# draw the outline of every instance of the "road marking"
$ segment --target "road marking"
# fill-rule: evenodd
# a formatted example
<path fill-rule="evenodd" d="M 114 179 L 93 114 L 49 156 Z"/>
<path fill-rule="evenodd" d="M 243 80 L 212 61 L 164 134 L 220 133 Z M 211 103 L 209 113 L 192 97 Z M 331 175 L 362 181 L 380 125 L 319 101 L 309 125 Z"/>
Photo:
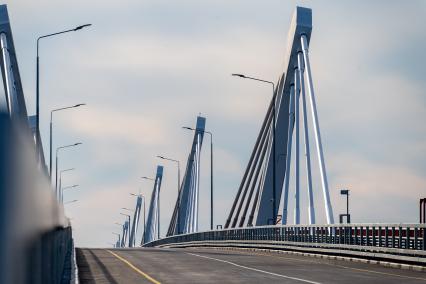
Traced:
<path fill-rule="evenodd" d="M 271 254 L 253 253 L 240 252 L 241 254 L 246 255 L 255 255 L 271 257 L 284 259 L 310 263 L 323 264 L 325 265 L 339 267 L 345 269 L 370 273 L 379 274 L 398 277 L 401 278 L 420 280 L 426 280 L 426 278 L 424 278 L 409 276 L 392 273 L 376 271 L 374 270 L 355 268 L 350 267 L 337 264 L 335 264 L 325 263 L 313 260 L 305 260 L 294 258 L 279 256 Z"/>
<path fill-rule="evenodd" d="M 262 273 L 267 274 L 274 276 L 298 281 L 307 283 L 316 284 L 322 284 L 319 282 L 317 282 L 299 278 L 284 275 L 266 271 L 254 268 L 241 265 L 228 261 L 214 258 L 196 254 L 192 253 L 185 253 L 187 254 L 216 261 L 225 263 L 230 264 L 237 267 Z"/>
<path fill-rule="evenodd" d="M 113 252 L 109 250 L 106 250 L 110 253 L 126 264 L 131 268 L 138 273 L 143 276 L 151 282 L 156 284 L 160 284 L 162 283 L 158 281 L 153 278 L 136 267 L 131 263 L 125 259 Z"/>

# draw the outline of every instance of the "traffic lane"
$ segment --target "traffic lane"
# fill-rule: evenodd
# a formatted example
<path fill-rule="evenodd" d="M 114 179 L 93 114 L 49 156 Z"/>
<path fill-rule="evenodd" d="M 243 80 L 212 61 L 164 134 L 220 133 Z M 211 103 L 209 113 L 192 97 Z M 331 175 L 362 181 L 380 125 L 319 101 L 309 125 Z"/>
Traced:
<path fill-rule="evenodd" d="M 103 283 L 119 284 L 134 283 L 152 283 L 152 282 L 136 273 L 127 265 L 105 249 L 81 249 L 77 248 L 76 253 L 76 257 L 79 273 L 79 280 L 80 284 Z"/>
<path fill-rule="evenodd" d="M 282 274 L 293 277 L 299 277 L 303 276 L 305 279 L 322 283 L 426 283 L 426 273 L 414 271 L 391 268 L 378 265 L 338 260 L 319 259 L 305 256 L 293 255 L 282 255 L 275 253 L 245 251 L 241 250 L 233 250 L 195 249 L 186 249 L 186 252 L 203 257 L 208 257 L 217 259 L 217 261 L 227 261 L 242 265 L 249 267 L 254 267 L 261 270 Z"/>
<path fill-rule="evenodd" d="M 139 249 L 137 250 L 125 250 L 126 257 L 139 265 L 143 265 L 146 271 L 166 283 L 177 282 L 184 283 L 191 280 L 200 283 L 215 283 L 219 282 L 242 283 L 257 283 L 264 280 L 282 283 L 293 283 L 307 281 L 323 283 L 425 283 L 425 273 L 382 267 L 374 265 L 341 261 L 333 261 L 301 256 L 282 256 L 275 254 L 263 254 L 259 253 L 206 249 Z M 163 277 L 173 273 L 177 278 Z M 170 264 L 166 267 L 162 264 L 165 259 Z M 158 266 L 163 266 L 163 271 L 158 271 Z M 274 276 L 266 273 L 274 273 L 281 276 Z M 190 256 L 196 259 L 188 258 Z"/>
<path fill-rule="evenodd" d="M 257 271 L 249 270 L 224 263 L 207 259 L 203 259 L 188 253 L 184 250 L 168 249 L 156 249 L 145 248 L 141 249 L 117 249 L 112 251 L 142 270 L 160 283 L 258 283 L 262 282 L 273 283 L 316 283 L 308 281 L 296 281 L 293 279 L 283 278 L 277 275 L 261 273 Z"/>
<path fill-rule="evenodd" d="M 283 256 L 271 253 L 265 253 L 203 249 L 147 249 L 89 250 L 84 250 L 90 266 L 90 273 L 81 268 L 81 261 L 79 261 L 81 283 L 220 283 L 257 283 L 264 281 L 271 283 L 418 283 L 425 283 L 425 274 L 395 269 L 389 269 L 373 265 L 336 261 L 320 260 L 308 257 L 298 256 Z"/>

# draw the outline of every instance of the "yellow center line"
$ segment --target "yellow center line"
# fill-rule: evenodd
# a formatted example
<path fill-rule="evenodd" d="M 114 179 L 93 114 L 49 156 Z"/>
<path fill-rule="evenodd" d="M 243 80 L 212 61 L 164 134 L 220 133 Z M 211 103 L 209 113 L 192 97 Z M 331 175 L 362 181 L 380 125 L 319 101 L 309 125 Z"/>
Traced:
<path fill-rule="evenodd" d="M 136 267 L 131 263 L 125 259 L 113 252 L 109 250 L 105 250 L 107 251 L 126 264 L 131 268 L 138 273 L 143 276 L 151 282 L 156 284 L 160 284 L 162 283 L 158 281 L 142 271 Z"/>
<path fill-rule="evenodd" d="M 241 254 L 250 256 L 251 255 L 255 255 L 271 257 L 297 261 L 321 264 L 338 267 L 351 270 L 363 272 L 379 274 L 398 277 L 402 278 L 411 279 L 422 280 L 426 280 L 426 278 L 424 278 L 409 276 L 392 273 L 382 272 L 373 270 L 365 269 L 354 268 L 336 264 L 325 263 L 312 260 L 313 261 L 293 258 L 280 256 L 272 255 L 273 254 L 252 253 L 240 252 Z"/>

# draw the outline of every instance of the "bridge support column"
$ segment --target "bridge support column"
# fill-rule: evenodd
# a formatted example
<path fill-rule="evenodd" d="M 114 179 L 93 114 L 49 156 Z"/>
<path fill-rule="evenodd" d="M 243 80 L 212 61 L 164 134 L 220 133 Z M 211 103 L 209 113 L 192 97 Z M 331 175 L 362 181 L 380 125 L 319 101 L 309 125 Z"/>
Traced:
<path fill-rule="evenodd" d="M 290 173 L 291 157 L 292 139 L 294 120 L 294 101 L 295 89 L 293 84 L 290 88 L 289 110 L 289 114 L 288 139 L 286 153 L 286 166 L 285 173 L 284 188 L 283 207 L 282 224 L 285 225 L 287 224 L 288 206 L 288 197 L 289 187 Z"/>
<path fill-rule="evenodd" d="M 307 182 L 308 196 L 308 208 L 309 224 L 316 224 L 315 217 L 315 213 L 313 196 L 312 185 L 311 163 L 310 158 L 310 147 L 308 131 L 308 121 L 306 109 L 306 97 L 305 92 L 304 71 L 305 69 L 303 59 L 303 52 L 299 52 L 297 56 L 298 56 L 298 66 L 300 81 L 300 85 L 302 101 L 302 107 L 304 130 L 304 140 L 306 163 Z"/>
<path fill-rule="evenodd" d="M 295 131 L 295 205 L 294 224 L 300 224 L 300 169 L 299 140 L 299 112 L 300 108 L 299 103 L 300 92 L 299 70 L 296 64 L 294 71 L 294 82 L 295 86 L 294 99 L 294 109 Z"/>
<path fill-rule="evenodd" d="M 322 144 L 317 111 L 311 70 L 308 52 L 308 45 L 306 36 L 302 34 L 301 39 L 301 44 L 303 52 L 306 70 L 308 87 L 308 91 L 310 100 L 313 122 L 317 152 L 321 178 L 325 205 L 327 220 L 327 224 L 333 224 L 334 220 L 333 213 L 330 200 L 327 177 L 326 172 Z"/>

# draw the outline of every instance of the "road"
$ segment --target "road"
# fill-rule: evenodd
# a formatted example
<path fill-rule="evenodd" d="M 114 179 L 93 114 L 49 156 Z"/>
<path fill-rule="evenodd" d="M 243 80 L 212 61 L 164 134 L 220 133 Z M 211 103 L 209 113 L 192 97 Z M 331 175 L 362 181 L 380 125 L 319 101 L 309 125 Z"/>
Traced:
<path fill-rule="evenodd" d="M 77 261 L 79 269 L 80 284 L 91 283 L 216 283 L 334 283 L 426 283 L 426 273 L 384 267 L 377 265 L 320 259 L 310 257 L 259 252 L 238 251 L 205 249 L 171 249 L 138 248 L 134 249 L 77 249 Z"/>

